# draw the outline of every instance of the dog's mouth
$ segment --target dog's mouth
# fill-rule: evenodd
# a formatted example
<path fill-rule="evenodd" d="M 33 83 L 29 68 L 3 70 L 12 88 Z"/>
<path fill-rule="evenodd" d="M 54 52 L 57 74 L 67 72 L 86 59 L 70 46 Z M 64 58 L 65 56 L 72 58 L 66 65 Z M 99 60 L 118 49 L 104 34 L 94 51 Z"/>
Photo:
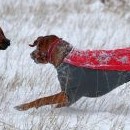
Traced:
<path fill-rule="evenodd" d="M 0 50 L 6 50 L 7 49 L 9 45 L 2 45 L 1 47 L 0 45 Z"/>
<path fill-rule="evenodd" d="M 47 62 L 45 60 L 39 57 L 40 58 L 32 58 L 36 64 L 44 63 L 45 65 Z"/>
<path fill-rule="evenodd" d="M 39 64 L 39 62 L 37 58 L 33 59 L 36 64 Z"/>

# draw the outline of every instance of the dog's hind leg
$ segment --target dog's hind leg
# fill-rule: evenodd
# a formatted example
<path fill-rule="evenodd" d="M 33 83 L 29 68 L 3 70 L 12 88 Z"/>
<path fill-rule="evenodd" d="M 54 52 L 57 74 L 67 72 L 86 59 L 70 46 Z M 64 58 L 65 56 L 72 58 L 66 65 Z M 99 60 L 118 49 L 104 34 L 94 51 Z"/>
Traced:
<path fill-rule="evenodd" d="M 59 93 L 51 96 L 40 98 L 34 101 L 28 103 L 22 104 L 18 106 L 15 107 L 15 109 L 22 111 L 27 110 L 34 107 L 37 108 L 38 108 L 44 105 L 57 104 L 66 104 L 67 106 L 68 102 L 68 98 L 65 92 L 63 92 L 63 91 Z"/>

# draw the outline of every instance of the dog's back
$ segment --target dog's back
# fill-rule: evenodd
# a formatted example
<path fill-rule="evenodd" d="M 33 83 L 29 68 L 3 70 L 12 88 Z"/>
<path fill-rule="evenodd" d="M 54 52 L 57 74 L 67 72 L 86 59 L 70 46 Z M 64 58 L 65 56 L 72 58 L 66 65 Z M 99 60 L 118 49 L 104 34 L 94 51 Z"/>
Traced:
<path fill-rule="evenodd" d="M 74 103 L 76 101 L 81 97 L 83 96 L 90 97 L 98 97 L 108 93 L 109 92 L 115 88 L 129 81 L 130 79 L 130 72 L 126 71 L 110 71 L 96 70 L 79 67 L 77 67 L 67 63 L 62 63 L 57 69 L 58 73 L 58 77 L 60 82 L 62 91 L 65 91 L 67 94 L 69 98 L 70 104 Z"/>

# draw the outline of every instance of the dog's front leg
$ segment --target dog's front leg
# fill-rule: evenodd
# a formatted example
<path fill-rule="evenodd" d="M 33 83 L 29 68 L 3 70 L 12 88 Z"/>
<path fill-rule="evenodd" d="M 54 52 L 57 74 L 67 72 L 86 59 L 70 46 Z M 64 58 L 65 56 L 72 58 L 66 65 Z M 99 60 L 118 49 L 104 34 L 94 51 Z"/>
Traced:
<path fill-rule="evenodd" d="M 40 98 L 34 101 L 28 103 L 22 104 L 18 106 L 15 107 L 15 109 L 22 111 L 27 110 L 34 107 L 37 108 L 38 108 L 44 105 L 57 104 L 66 104 L 67 106 L 68 102 L 68 98 L 65 92 L 63 92 L 63 91 L 59 93 L 51 96 Z"/>

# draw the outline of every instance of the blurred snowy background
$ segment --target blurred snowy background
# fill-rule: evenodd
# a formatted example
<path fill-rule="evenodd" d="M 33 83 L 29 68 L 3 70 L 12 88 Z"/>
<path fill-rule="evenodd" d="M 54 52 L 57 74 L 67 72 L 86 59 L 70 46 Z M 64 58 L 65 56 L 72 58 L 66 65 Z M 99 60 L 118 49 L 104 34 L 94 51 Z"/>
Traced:
<path fill-rule="evenodd" d="M 60 91 L 60 86 L 57 77 L 56 69 L 50 64 L 44 65 L 36 65 L 30 57 L 30 53 L 33 49 L 27 45 L 31 43 L 39 36 L 42 35 L 54 34 L 59 36 L 70 43 L 77 48 L 86 49 L 110 49 L 126 47 L 130 47 L 130 0 L 63 0 L 60 1 L 54 0 L 0 0 L 0 25 L 3 29 L 7 37 L 11 39 L 11 46 L 5 51 L 0 51 L 0 130 L 130 130 L 130 83 L 126 83 L 105 96 L 96 99 L 86 98 L 84 97 L 70 107 L 57 109 L 52 106 L 44 106 L 38 109 L 33 109 L 23 112 L 16 111 L 13 107 L 22 103 L 34 100 L 34 99 L 53 94 Z"/>

